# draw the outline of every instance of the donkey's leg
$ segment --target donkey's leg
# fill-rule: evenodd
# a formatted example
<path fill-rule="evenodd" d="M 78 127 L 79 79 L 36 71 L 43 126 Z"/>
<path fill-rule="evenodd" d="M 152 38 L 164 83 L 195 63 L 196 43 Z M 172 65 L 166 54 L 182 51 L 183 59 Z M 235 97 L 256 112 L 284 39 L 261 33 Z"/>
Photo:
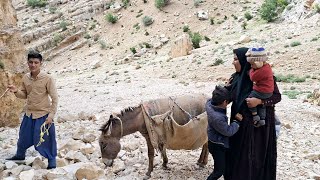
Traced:
<path fill-rule="evenodd" d="M 160 150 L 163 161 L 162 167 L 165 169 L 168 169 L 167 165 L 168 161 L 167 155 L 166 152 L 166 147 L 165 149 L 164 144 L 160 144 L 159 146 L 159 150 Z"/>
<path fill-rule="evenodd" d="M 208 160 L 208 152 L 209 154 L 208 147 L 208 142 L 207 142 L 203 145 L 202 150 L 202 151 L 197 163 L 200 167 L 203 167 L 207 164 Z"/>
<path fill-rule="evenodd" d="M 151 173 L 153 170 L 154 154 L 154 149 L 152 145 L 148 134 L 143 134 L 145 133 L 141 134 L 145 137 L 147 143 L 148 151 L 148 155 L 149 163 L 148 170 L 145 177 L 142 179 L 147 179 L 151 177 Z"/>

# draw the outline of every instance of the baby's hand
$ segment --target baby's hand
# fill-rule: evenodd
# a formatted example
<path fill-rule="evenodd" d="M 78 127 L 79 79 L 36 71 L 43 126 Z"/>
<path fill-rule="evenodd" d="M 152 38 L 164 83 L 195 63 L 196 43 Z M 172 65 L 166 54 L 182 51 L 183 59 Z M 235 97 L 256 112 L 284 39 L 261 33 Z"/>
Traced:
<path fill-rule="evenodd" d="M 235 117 L 238 121 L 242 121 L 243 117 L 240 113 L 237 113 L 235 116 Z"/>

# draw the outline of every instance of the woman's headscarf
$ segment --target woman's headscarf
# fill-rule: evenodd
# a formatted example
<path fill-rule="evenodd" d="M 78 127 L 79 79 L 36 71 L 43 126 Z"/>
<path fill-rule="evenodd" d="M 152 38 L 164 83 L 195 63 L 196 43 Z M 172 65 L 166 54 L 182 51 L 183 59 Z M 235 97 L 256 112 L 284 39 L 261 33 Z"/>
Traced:
<path fill-rule="evenodd" d="M 247 107 L 245 103 L 244 104 L 245 100 L 248 96 L 252 90 L 253 83 L 250 79 L 248 72 L 250 70 L 251 66 L 247 61 L 246 55 L 245 55 L 248 50 L 248 48 L 242 47 L 243 48 L 234 49 L 233 51 L 236 55 L 238 59 L 241 66 L 241 71 L 234 74 L 233 80 L 231 84 L 231 90 L 234 95 L 234 91 L 233 93 L 234 90 L 236 94 L 236 99 L 234 102 L 233 100 L 232 109 L 233 110 L 232 115 L 233 115 L 237 113 L 243 108 Z"/>

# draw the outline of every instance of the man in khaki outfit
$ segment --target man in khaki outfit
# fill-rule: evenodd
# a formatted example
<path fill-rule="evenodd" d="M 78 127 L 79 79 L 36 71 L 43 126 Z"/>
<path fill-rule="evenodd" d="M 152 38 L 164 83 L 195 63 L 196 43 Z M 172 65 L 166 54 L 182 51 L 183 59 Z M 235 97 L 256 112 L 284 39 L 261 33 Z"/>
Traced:
<path fill-rule="evenodd" d="M 51 76 L 41 71 L 42 59 L 42 55 L 37 52 L 30 52 L 28 55 L 28 61 L 27 61 L 30 72 L 24 75 L 20 89 L 13 85 L 8 86 L 9 90 L 14 93 L 16 97 L 27 100 L 25 112 L 20 128 L 16 154 L 12 157 L 5 160 L 14 161 L 21 161 L 25 160 L 26 150 L 34 144 L 36 150 L 43 156 L 48 159 L 48 169 L 56 168 L 57 145 L 55 137 L 55 127 L 53 123 L 53 119 L 57 109 L 58 96 L 54 80 Z M 47 128 L 49 132 L 46 132 Z"/>

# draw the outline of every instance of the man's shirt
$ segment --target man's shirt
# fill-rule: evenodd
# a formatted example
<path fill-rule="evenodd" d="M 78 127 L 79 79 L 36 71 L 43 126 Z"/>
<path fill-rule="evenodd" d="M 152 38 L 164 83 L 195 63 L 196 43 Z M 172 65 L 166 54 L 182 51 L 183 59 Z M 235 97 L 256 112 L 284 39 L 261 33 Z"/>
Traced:
<path fill-rule="evenodd" d="M 32 114 L 32 118 L 35 119 L 39 118 L 49 113 L 49 118 L 53 118 L 56 113 L 57 109 L 57 105 L 58 99 L 57 91 L 54 80 L 51 76 L 45 73 L 40 72 L 35 79 L 31 77 L 31 73 L 28 73 L 23 76 L 21 88 L 15 93 L 16 97 L 23 99 L 27 99 L 26 107 L 25 110 L 28 117 Z"/>

